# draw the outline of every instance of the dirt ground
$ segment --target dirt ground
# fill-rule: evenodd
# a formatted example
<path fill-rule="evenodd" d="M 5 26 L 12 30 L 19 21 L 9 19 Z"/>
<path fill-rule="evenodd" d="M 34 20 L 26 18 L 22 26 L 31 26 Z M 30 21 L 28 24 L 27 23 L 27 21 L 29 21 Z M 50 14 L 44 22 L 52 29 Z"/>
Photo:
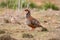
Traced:
<path fill-rule="evenodd" d="M 26 25 L 25 22 L 25 15 L 23 11 L 25 10 L 20 11 L 8 9 L 3 9 L 1 10 L 0 11 L 0 30 L 2 30 L 6 32 L 3 34 L 0 34 L 0 36 L 4 35 L 4 34 L 8 34 L 12 36 L 10 37 L 16 38 L 18 40 L 60 40 L 60 9 L 59 11 L 51 10 L 51 9 L 44 11 L 46 10 L 31 10 L 31 15 L 38 20 L 39 20 L 39 21 L 41 24 L 42 25 L 49 30 L 47 31 L 43 31 L 42 33 L 41 28 L 37 28 L 33 31 L 29 31 L 32 29 Z M 16 21 L 20 22 L 20 24 L 14 23 L 16 24 L 10 23 L 5 23 L 4 19 L 10 20 L 11 19 L 10 15 L 11 16 L 15 17 Z M 28 38 L 23 38 L 23 34 L 29 34 L 33 36 L 32 38 L 26 37 Z M 46 22 L 45 23 L 45 21 L 46 21 Z M 39 30 L 41 31 L 38 31 Z"/>

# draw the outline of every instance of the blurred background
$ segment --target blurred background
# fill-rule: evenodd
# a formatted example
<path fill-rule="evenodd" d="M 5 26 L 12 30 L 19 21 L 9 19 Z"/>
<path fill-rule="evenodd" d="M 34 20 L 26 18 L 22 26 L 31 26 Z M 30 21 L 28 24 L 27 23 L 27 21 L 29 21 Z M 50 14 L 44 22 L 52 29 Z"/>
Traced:
<path fill-rule="evenodd" d="M 15 9 L 19 9 L 28 8 L 32 8 L 30 9 L 34 8 L 41 9 L 46 9 L 51 8 L 56 10 L 60 9 L 57 7 L 60 7 L 60 0 L 0 0 L 0 8 L 4 8 Z"/>
<path fill-rule="evenodd" d="M 17 40 L 15 39 L 20 40 L 60 40 L 60 0 L 0 0 L 0 40 L 4 40 L 2 39 L 6 40 L 4 39 L 10 40 L 14 40 L 12 39 Z M 31 28 L 26 25 L 25 22 L 25 15 L 26 15 L 24 11 L 25 8 L 26 10 L 26 8 L 30 9 L 31 13 L 31 16 L 35 18 L 40 22 L 42 26 L 48 29 L 47 33 L 46 31 L 42 32 L 41 29 L 42 28 L 37 28 L 33 31 L 29 31 Z M 13 21 L 10 20 L 13 19 Z"/>

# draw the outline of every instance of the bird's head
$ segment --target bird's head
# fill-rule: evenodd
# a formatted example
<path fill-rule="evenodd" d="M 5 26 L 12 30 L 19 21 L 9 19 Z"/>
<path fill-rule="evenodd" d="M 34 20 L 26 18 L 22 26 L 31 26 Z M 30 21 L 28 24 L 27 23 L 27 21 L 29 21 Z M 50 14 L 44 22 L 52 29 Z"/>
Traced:
<path fill-rule="evenodd" d="M 30 10 L 26 9 L 25 10 L 26 15 L 28 13 L 30 13 Z"/>

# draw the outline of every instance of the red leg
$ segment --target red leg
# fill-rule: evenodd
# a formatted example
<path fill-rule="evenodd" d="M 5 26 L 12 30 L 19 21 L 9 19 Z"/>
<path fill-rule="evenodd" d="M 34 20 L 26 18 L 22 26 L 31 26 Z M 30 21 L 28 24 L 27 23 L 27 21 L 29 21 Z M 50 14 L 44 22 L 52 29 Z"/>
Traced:
<path fill-rule="evenodd" d="M 33 25 L 29 25 L 32 29 L 29 31 L 34 31 L 35 27 Z"/>

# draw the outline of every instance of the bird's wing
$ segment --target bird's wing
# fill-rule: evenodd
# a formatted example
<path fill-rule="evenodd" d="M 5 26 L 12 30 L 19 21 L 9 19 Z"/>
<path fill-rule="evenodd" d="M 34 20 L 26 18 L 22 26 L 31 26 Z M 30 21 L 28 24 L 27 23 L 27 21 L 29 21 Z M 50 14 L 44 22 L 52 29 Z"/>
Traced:
<path fill-rule="evenodd" d="M 33 26 L 38 26 L 40 24 L 38 20 L 34 19 L 32 21 L 31 19 L 31 24 L 35 25 Z"/>

